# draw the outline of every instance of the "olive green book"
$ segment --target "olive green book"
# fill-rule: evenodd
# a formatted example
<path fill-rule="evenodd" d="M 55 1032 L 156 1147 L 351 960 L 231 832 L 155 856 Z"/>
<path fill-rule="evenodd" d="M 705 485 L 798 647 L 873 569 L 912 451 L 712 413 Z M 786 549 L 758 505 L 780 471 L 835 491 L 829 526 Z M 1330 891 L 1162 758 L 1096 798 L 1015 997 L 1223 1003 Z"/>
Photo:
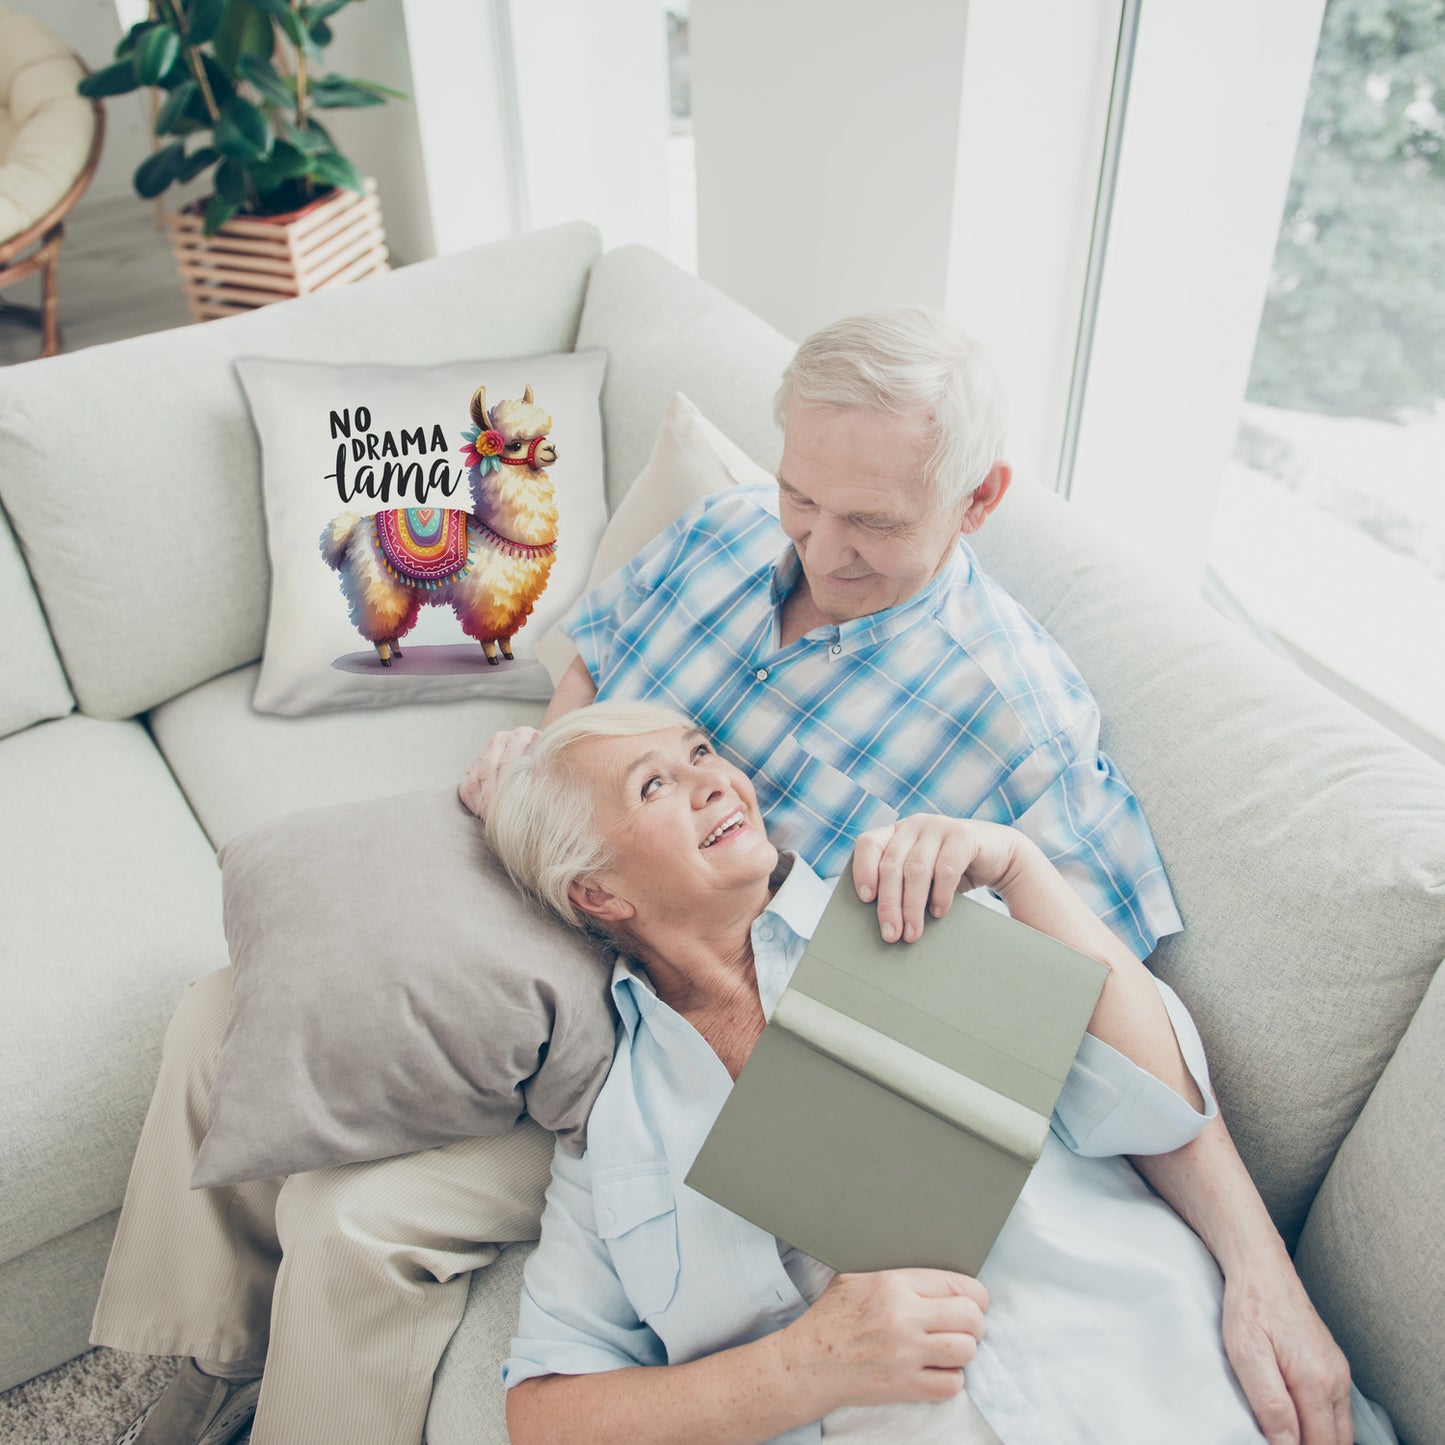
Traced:
<path fill-rule="evenodd" d="M 881 940 L 874 906 L 862 904 L 846 875 L 688 1175 L 686 1184 L 841 1272 L 924 1265 L 977 1274 L 1044 1147 L 1049 1121 L 1108 973 L 1105 965 L 971 898 L 959 898 L 945 918 L 928 921 L 918 942 L 888 945 Z"/>

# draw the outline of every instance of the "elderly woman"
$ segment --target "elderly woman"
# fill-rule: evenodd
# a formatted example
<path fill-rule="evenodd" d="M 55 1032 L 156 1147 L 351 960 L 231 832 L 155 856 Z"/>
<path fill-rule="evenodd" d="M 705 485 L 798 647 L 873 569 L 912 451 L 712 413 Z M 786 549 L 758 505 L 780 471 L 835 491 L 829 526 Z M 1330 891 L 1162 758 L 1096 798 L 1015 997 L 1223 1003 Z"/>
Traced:
<path fill-rule="evenodd" d="M 596 705 L 557 721 L 499 775 L 488 834 L 518 884 L 571 922 L 602 932 L 621 951 L 611 984 L 620 1019 L 615 1060 L 592 1114 L 584 1158 L 557 1151 L 539 1247 L 528 1264 L 518 1333 L 504 1371 L 513 1441 L 575 1440 L 582 1420 L 588 1442 L 945 1441 L 1245 1442 L 1262 1439 L 1220 1344 L 1221 1277 L 1206 1248 L 1119 1156 L 1165 1152 L 1188 1143 L 1214 1113 L 1200 1040 L 1183 1005 L 1112 936 L 1024 836 L 1006 827 L 930 816 L 910 818 L 862 837 L 851 878 L 865 902 L 876 899 L 884 935 L 911 939 L 964 888 L 991 888 L 1017 918 L 1101 959 L 1111 971 L 1059 1103 L 1047 1147 L 978 1279 L 929 1268 L 839 1276 L 681 1183 L 793 970 L 832 890 L 800 860 L 768 844 L 751 783 L 683 719 L 650 703 Z M 887 1181 L 859 1181 L 888 1210 Z"/>

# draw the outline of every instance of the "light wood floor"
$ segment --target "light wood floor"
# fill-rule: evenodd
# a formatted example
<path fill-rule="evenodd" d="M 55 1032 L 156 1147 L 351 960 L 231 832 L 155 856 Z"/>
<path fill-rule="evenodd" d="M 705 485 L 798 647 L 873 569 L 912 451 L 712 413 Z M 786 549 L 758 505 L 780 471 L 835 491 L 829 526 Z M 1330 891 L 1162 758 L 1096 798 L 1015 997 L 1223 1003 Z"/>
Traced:
<path fill-rule="evenodd" d="M 165 233 L 156 228 L 154 206 L 130 195 L 79 203 L 67 219 L 58 270 L 58 295 L 62 332 L 62 353 L 190 323 Z M 0 366 L 38 358 L 41 344 L 39 329 L 5 313 L 0 305 Z M 0 302 L 39 303 L 39 278 L 30 278 L 0 294 Z"/>

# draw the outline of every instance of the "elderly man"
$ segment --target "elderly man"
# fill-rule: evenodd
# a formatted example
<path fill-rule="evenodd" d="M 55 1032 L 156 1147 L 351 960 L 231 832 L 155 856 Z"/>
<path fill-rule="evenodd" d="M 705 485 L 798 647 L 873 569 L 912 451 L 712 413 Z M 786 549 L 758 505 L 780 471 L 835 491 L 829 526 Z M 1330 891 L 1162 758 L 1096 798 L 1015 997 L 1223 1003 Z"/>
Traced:
<path fill-rule="evenodd" d="M 547 708 L 546 721 L 599 697 L 650 697 L 698 719 L 732 760 L 753 773 L 772 836 L 822 874 L 839 872 L 857 835 L 903 814 L 926 812 L 1012 823 L 1029 836 L 1138 958 L 1180 925 L 1159 858 L 1133 793 L 1097 745 L 1098 712 L 1082 679 L 1044 631 L 979 570 L 963 538 L 980 527 L 1008 490 L 998 389 L 976 345 L 927 312 L 905 311 L 847 320 L 807 340 L 786 373 L 777 406 L 786 434 L 778 489 L 739 489 L 695 508 L 574 609 L 565 625 L 581 653 Z M 420 1441 L 432 1373 L 465 1305 L 467 1272 L 491 1261 L 498 1241 L 536 1237 L 552 1142 L 536 1125 L 415 1155 L 292 1178 L 280 1211 L 274 1182 L 227 1202 L 188 1190 L 198 1114 L 225 1022 L 225 1004 L 197 985 L 176 1016 L 95 1321 L 95 1343 L 191 1356 L 176 1384 L 126 1442 L 223 1442 L 255 1407 L 253 1445 Z M 1230 1359 L 1269 1439 L 1340 1445 L 1349 1440 L 1348 1369 L 1310 1304 L 1220 1120 L 1186 1147 L 1138 1166 L 1204 1239 L 1225 1271 L 1224 1336 Z M 529 729 L 493 738 L 462 783 L 463 798 L 483 815 L 493 767 L 533 735 Z M 913 936 L 901 909 L 880 910 L 893 938 Z M 182 1261 L 157 1288 L 161 1260 Z"/>

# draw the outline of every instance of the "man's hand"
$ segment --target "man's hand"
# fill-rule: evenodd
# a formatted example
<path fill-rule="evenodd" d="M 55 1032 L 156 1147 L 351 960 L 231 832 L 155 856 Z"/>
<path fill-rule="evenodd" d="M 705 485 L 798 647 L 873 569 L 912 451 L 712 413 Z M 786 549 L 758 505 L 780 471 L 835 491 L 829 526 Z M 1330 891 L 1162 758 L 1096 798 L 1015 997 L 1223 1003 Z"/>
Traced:
<path fill-rule="evenodd" d="M 525 752 L 539 735 L 537 728 L 524 726 L 495 734 L 486 744 L 467 770 L 458 787 L 459 796 L 468 809 L 484 822 L 491 803 L 496 774 L 501 766 Z"/>
<path fill-rule="evenodd" d="M 1349 1365 L 1311 1303 L 1287 1258 L 1281 1266 L 1240 1272 L 1242 1277 L 1226 1278 L 1223 1330 L 1226 1352 L 1269 1445 L 1353 1445 Z"/>
<path fill-rule="evenodd" d="M 867 903 L 876 898 L 881 933 L 885 941 L 914 941 L 921 936 L 925 913 L 939 918 L 948 912 L 956 892 L 976 887 L 1003 887 L 1017 864 L 1022 850 L 1033 845 L 1014 829 L 991 823 L 921 813 L 861 834 L 855 847 L 852 876 L 859 898 Z"/>

